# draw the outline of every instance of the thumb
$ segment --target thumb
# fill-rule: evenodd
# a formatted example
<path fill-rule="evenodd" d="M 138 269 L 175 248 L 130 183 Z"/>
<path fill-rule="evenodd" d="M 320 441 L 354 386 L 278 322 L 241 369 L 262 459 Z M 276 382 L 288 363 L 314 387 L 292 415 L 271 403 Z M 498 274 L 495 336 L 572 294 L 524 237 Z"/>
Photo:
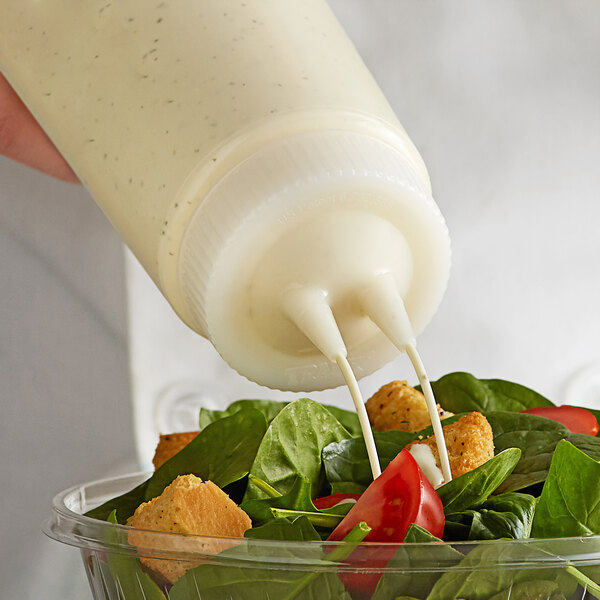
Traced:
<path fill-rule="evenodd" d="M 32 115 L 4 77 L 0 73 L 0 154 L 64 181 L 72 183 L 78 183 L 77 177 Z"/>

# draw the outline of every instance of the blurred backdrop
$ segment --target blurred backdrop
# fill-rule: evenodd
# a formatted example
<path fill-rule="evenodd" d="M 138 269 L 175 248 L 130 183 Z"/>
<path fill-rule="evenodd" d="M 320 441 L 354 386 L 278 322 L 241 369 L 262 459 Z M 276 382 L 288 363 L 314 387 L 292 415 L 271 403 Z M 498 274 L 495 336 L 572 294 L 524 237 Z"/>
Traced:
<path fill-rule="evenodd" d="M 331 4 L 428 164 L 435 197 L 446 218 L 453 242 L 453 267 L 449 288 L 440 310 L 418 342 L 432 379 L 462 369 L 479 376 L 507 378 L 528 385 L 556 401 L 600 406 L 600 4 L 594 0 L 454 0 L 331 0 Z M 187 425 L 199 395 L 214 403 L 244 397 L 279 397 L 236 376 L 206 343 L 175 320 L 84 190 L 57 182 L 0 157 L 0 482 L 0 581 L 6 598 L 60 600 L 90 597 L 76 551 L 45 539 L 40 530 L 53 494 L 75 483 L 137 468 L 147 460 L 155 429 L 166 422 L 174 427 Z M 366 397 L 392 378 L 416 381 L 403 357 L 361 383 Z M 349 401 L 343 389 L 313 396 L 343 405 Z"/>

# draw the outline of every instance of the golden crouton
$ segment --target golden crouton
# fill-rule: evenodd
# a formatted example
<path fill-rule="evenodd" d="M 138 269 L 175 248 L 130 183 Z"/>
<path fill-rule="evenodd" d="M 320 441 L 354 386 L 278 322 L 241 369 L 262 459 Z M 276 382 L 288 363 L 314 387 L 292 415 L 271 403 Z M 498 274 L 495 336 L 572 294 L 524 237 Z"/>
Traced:
<path fill-rule="evenodd" d="M 169 459 L 180 451 L 200 433 L 199 431 L 190 431 L 192 432 L 187 432 L 167 434 L 161 434 L 155 452 L 152 462 L 156 470 Z"/>
<path fill-rule="evenodd" d="M 130 544 L 138 547 L 141 562 L 170 582 L 174 582 L 189 569 L 198 565 L 203 561 L 164 560 L 144 557 L 153 551 L 194 552 L 205 554 L 216 554 L 236 544 L 233 540 L 198 539 L 193 537 L 175 536 L 158 536 L 145 530 L 230 538 L 235 537 L 243 537 L 245 531 L 251 527 L 251 521 L 247 514 L 234 503 L 220 488 L 210 481 L 204 482 L 194 475 L 184 475 L 177 478 L 166 488 L 160 496 L 140 505 L 126 524 L 137 529 L 129 532 L 128 539 Z"/>
<path fill-rule="evenodd" d="M 416 432 L 430 426 L 431 422 L 424 396 L 421 392 L 408 385 L 406 381 L 393 381 L 381 388 L 367 401 L 366 407 L 372 427 L 377 431 L 399 430 L 403 431 Z M 454 414 L 444 411 L 438 404 L 438 409 L 441 420 Z"/>
<path fill-rule="evenodd" d="M 480 412 L 472 412 L 462 417 L 454 423 L 444 426 L 443 430 L 449 457 L 450 466 L 453 477 L 457 477 L 481 465 L 494 456 L 493 434 L 491 426 L 485 417 Z M 439 456 L 434 436 L 408 444 L 407 449 L 416 444 L 425 443 L 430 447 L 439 468 L 440 465 Z"/>

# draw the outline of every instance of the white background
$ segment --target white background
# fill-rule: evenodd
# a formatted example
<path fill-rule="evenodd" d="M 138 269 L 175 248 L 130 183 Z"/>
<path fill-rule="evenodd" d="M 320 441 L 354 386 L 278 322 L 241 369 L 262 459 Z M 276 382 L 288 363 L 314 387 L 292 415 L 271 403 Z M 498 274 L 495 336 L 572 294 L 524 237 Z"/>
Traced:
<path fill-rule="evenodd" d="M 557 401 L 575 401 L 569 390 L 580 390 L 580 403 L 600 404 L 600 390 L 584 386 L 600 374 L 600 5 L 596 0 L 453 0 L 336 0 L 331 3 L 428 165 L 437 201 L 448 222 L 453 243 L 453 269 L 448 291 L 440 310 L 418 343 L 433 379 L 451 370 L 468 370 L 481 377 L 501 377 L 527 384 Z M 134 447 L 128 372 L 128 341 L 123 256 L 119 240 L 84 191 L 50 179 L 0 158 L 0 526 L 0 579 L 3 598 L 62 600 L 89 597 L 76 551 L 45 540 L 39 530 L 53 494 L 65 487 L 134 463 Z M 211 353 L 203 358 L 202 378 L 228 390 L 246 390 L 246 382 L 233 378 Z M 414 379 L 402 359 L 362 384 L 367 395 L 390 378 Z"/>

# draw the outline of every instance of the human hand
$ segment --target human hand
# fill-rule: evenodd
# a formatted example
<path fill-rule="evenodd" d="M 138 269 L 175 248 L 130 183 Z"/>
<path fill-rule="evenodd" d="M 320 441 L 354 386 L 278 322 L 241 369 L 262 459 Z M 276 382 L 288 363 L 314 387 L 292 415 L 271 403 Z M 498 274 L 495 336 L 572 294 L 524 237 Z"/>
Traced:
<path fill-rule="evenodd" d="M 79 183 L 78 178 L 61 155 L 43 130 L 4 77 L 0 73 L 0 154 L 64 181 L 72 183 Z"/>

